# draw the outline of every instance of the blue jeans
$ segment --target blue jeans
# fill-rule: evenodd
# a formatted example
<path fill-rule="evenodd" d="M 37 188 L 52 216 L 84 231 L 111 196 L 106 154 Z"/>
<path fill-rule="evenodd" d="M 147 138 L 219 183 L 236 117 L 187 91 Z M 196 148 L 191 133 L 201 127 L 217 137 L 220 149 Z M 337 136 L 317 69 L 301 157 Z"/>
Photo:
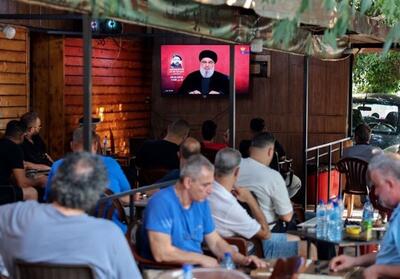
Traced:
<path fill-rule="evenodd" d="M 263 247 L 264 257 L 268 259 L 283 258 L 291 257 L 298 255 L 298 249 L 299 241 L 287 241 L 287 233 L 271 233 L 271 237 L 267 240 L 263 240 Z"/>

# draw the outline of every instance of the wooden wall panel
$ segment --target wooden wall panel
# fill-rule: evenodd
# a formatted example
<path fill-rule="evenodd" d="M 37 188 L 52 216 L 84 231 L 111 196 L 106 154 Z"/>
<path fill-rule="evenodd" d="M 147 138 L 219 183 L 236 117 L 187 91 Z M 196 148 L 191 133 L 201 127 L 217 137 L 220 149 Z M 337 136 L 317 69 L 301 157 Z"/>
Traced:
<path fill-rule="evenodd" d="M 29 106 L 29 39 L 29 35 L 26 29 L 21 27 L 16 28 L 17 32 L 15 38 L 11 40 L 5 38 L 2 32 L 0 32 L 0 133 L 4 132 L 6 125 L 10 120 L 17 119 L 24 113 L 26 112 Z"/>
<path fill-rule="evenodd" d="M 92 100 L 93 114 L 98 114 L 102 109 L 104 117 L 102 123 L 98 125 L 97 130 L 102 139 L 105 135 L 110 139 L 110 130 L 113 134 L 116 152 L 121 153 L 129 153 L 129 137 L 143 137 L 149 135 L 150 112 L 150 106 L 145 98 L 150 95 L 150 83 L 146 84 L 146 80 L 151 78 L 151 56 L 146 48 L 146 43 L 141 40 L 124 40 L 104 39 L 102 40 L 93 40 L 92 82 L 93 86 L 93 96 Z M 83 114 L 83 73 L 82 60 L 83 52 L 81 39 L 67 38 L 64 42 L 64 91 L 66 135 L 68 137 L 77 125 L 79 119 Z"/>

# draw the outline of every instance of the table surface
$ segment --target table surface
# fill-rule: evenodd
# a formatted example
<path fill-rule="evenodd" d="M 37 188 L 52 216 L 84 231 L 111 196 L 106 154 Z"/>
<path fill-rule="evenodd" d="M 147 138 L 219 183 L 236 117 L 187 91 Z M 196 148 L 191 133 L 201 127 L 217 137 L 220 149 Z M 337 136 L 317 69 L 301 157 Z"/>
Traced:
<path fill-rule="evenodd" d="M 321 242 L 325 242 L 334 244 L 339 246 L 340 247 L 348 247 L 361 246 L 373 244 L 379 244 L 383 238 L 384 232 L 375 230 L 372 231 L 372 238 L 367 241 L 360 238 L 362 237 L 356 236 L 350 236 L 343 231 L 343 240 L 339 242 L 332 241 L 325 239 L 320 239 L 316 237 L 316 233 L 314 232 L 310 232 L 306 230 L 298 230 L 296 231 L 288 231 L 289 235 L 290 234 L 296 235 L 303 239 L 311 240 Z"/>

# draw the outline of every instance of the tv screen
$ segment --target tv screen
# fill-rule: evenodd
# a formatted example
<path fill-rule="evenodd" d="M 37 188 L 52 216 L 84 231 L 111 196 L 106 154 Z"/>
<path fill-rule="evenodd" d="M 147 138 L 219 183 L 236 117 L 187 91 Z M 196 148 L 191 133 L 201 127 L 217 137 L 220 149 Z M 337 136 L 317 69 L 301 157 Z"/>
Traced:
<path fill-rule="evenodd" d="M 229 96 L 230 64 L 230 45 L 161 45 L 161 91 L 163 96 L 187 95 L 192 96 Z M 246 45 L 235 45 L 234 49 L 235 77 L 235 89 L 237 95 L 246 95 L 249 91 L 250 46 Z"/>

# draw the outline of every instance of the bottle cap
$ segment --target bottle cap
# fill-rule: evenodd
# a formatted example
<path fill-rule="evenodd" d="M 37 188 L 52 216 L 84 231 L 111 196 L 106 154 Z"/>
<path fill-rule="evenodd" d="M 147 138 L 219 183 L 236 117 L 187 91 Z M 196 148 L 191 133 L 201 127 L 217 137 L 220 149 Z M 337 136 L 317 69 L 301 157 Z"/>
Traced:
<path fill-rule="evenodd" d="M 193 269 L 193 265 L 189 264 L 184 264 L 183 267 L 183 271 L 186 272 L 191 271 Z"/>
<path fill-rule="evenodd" d="M 225 252 L 224 255 L 224 257 L 232 257 L 231 253 L 229 252 Z"/>
<path fill-rule="evenodd" d="M 320 202 L 318 203 L 323 205 L 324 203 L 325 202 L 321 199 L 318 201 Z"/>

